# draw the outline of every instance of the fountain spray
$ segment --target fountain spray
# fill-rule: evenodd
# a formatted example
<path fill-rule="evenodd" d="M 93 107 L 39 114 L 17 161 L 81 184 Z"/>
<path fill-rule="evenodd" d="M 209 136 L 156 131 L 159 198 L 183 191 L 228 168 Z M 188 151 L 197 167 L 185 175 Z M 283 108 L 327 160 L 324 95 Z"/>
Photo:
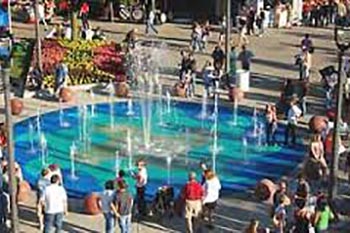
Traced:
<path fill-rule="evenodd" d="M 93 90 L 94 89 L 90 89 L 90 96 L 92 104 L 91 107 L 91 117 L 95 117 L 95 104 L 94 99 L 95 101 L 95 96 Z"/>
<path fill-rule="evenodd" d="M 77 154 L 77 148 L 75 142 L 73 141 L 72 145 L 70 147 L 70 161 L 71 163 L 70 170 L 71 168 L 70 173 L 72 174 L 70 174 L 72 179 L 76 179 L 77 178 L 75 168 L 75 158 Z"/>
<path fill-rule="evenodd" d="M 47 145 L 47 141 L 45 136 L 43 132 L 40 136 L 40 141 L 41 153 L 41 157 L 42 167 L 45 167 L 47 163 L 48 157 Z"/>
<path fill-rule="evenodd" d="M 134 115 L 133 106 L 133 102 L 131 98 L 129 99 L 128 100 L 128 110 L 126 115 L 129 116 L 133 116 Z"/>
<path fill-rule="evenodd" d="M 119 152 L 120 151 L 116 150 L 115 155 L 115 177 L 118 177 L 120 168 L 119 159 Z"/>
<path fill-rule="evenodd" d="M 171 168 L 172 158 L 170 154 L 167 158 L 167 183 L 170 187 L 171 181 Z"/>
<path fill-rule="evenodd" d="M 34 127 L 32 121 L 29 121 L 28 128 L 29 135 L 27 136 L 29 136 L 30 146 L 30 152 L 34 154 L 35 153 L 34 142 Z"/>
<path fill-rule="evenodd" d="M 133 166 L 132 167 L 133 162 L 132 145 L 131 133 L 130 129 L 127 129 L 127 148 L 128 158 L 129 156 L 128 164 L 129 170 L 132 170 Z"/>

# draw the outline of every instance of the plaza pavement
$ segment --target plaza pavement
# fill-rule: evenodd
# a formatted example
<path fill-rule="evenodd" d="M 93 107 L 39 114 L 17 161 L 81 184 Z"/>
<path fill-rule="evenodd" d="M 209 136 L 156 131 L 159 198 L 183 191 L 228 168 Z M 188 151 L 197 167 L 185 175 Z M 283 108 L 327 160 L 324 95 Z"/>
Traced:
<path fill-rule="evenodd" d="M 336 52 L 332 34 L 333 29 L 295 28 L 293 29 L 269 29 L 262 38 L 250 37 L 249 49 L 254 52 L 255 56 L 252 67 L 253 74 L 250 91 L 245 95 L 245 99 L 239 104 L 244 105 L 262 107 L 265 103 L 277 101 L 284 78 L 297 78 L 298 74 L 297 69 L 294 65 L 294 55 L 298 53 L 298 46 L 304 33 L 310 33 L 315 45 L 315 54 L 313 58 L 313 69 L 311 81 L 311 91 L 309 99 L 309 113 L 313 114 L 324 111 L 323 102 L 324 98 L 319 84 L 320 78 L 317 71 L 326 65 L 333 64 L 336 60 L 335 56 Z M 166 24 L 158 27 L 160 33 L 156 37 L 148 38 L 143 37 L 144 25 L 119 23 L 99 22 L 92 22 L 92 26 L 99 26 L 106 32 L 109 39 L 121 41 L 127 31 L 134 27 L 139 29 L 140 39 L 144 41 L 152 41 L 155 45 L 158 40 L 166 43 L 161 46 L 165 52 L 161 54 L 162 58 L 163 73 L 161 82 L 172 86 L 176 80 L 174 73 L 180 60 L 180 50 L 188 48 L 190 41 L 190 25 L 178 24 Z M 255 201 L 251 191 L 246 193 L 237 194 L 225 193 L 220 201 L 216 217 L 216 229 L 210 232 L 242 232 L 251 218 L 259 218 L 265 226 L 269 225 L 269 206 Z M 88 216 L 83 214 L 81 200 L 70 200 L 71 211 L 65 219 L 64 232 L 103 232 L 104 221 L 102 216 Z M 184 221 L 176 217 L 170 221 L 166 219 L 159 221 L 150 219 L 133 224 L 133 232 L 143 232 L 147 233 L 158 232 L 184 232 Z M 38 232 L 35 214 L 35 196 L 33 192 L 30 202 L 20 205 L 20 220 L 22 232 Z M 19 120 L 36 113 L 38 106 L 48 111 L 59 108 L 57 103 L 36 98 L 24 98 L 25 108 L 22 115 L 15 120 Z M 34 26 L 20 23 L 14 23 L 14 34 L 19 37 L 25 37 L 30 38 L 34 37 Z M 212 33 L 209 46 L 205 53 L 200 53 L 195 55 L 198 62 L 199 69 L 209 57 L 219 33 Z M 340 229 L 336 229 L 331 232 L 350 232 L 346 227 L 350 226 L 347 222 L 342 222 L 337 225 Z M 91 101 L 89 95 L 83 90 L 79 90 L 80 99 L 84 101 Z M 102 102 L 107 100 L 106 96 L 100 95 L 93 101 Z M 350 205 L 349 196 L 344 194 L 347 205 Z M 65 103 L 63 107 L 68 107 L 78 103 Z M 349 188 L 343 185 L 341 189 L 348 193 Z M 202 88 L 197 87 L 199 95 Z M 199 100 L 200 96 L 196 96 L 195 100 Z M 209 232 L 205 227 L 203 232 Z M 223 99 L 227 98 L 223 95 Z"/>

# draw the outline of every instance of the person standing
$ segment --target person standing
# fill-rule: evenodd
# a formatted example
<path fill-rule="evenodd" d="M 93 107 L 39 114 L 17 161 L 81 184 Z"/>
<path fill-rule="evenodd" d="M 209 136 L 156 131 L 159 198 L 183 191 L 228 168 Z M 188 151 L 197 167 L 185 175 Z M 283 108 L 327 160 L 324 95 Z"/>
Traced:
<path fill-rule="evenodd" d="M 250 71 L 251 61 L 254 56 L 254 55 L 251 51 L 247 49 L 245 45 L 242 46 L 242 50 L 239 54 L 237 59 L 241 61 L 241 66 L 243 70 Z"/>
<path fill-rule="evenodd" d="M 59 97 L 60 92 L 63 87 L 64 87 L 66 80 L 68 77 L 68 67 L 63 61 L 59 63 L 56 68 L 55 79 L 55 83 L 54 92 L 56 97 Z"/>
<path fill-rule="evenodd" d="M 276 139 L 275 134 L 277 127 L 277 122 L 276 107 L 269 104 L 267 105 L 266 106 L 265 114 L 266 120 L 266 143 L 269 145 L 274 144 L 276 143 Z"/>
<path fill-rule="evenodd" d="M 61 232 L 62 228 L 64 215 L 67 215 L 68 211 L 67 199 L 67 195 L 64 187 L 60 185 L 60 179 L 58 175 L 53 175 L 51 178 L 51 184 L 46 187 L 40 200 L 41 205 L 44 209 L 44 233 L 48 233 L 52 232 L 53 228 L 56 228 L 55 232 L 57 233 Z"/>
<path fill-rule="evenodd" d="M 88 20 L 89 9 L 89 5 L 85 0 L 81 6 L 79 14 L 82 20 L 82 28 L 84 29 L 88 29 L 90 28 Z"/>
<path fill-rule="evenodd" d="M 114 180 L 110 180 L 105 183 L 105 190 L 101 193 L 99 194 L 100 200 L 99 205 L 101 210 L 102 210 L 105 220 L 105 232 L 107 233 L 111 233 L 115 232 L 116 220 L 116 216 L 113 210 L 112 204 L 116 194 L 114 188 Z"/>
<path fill-rule="evenodd" d="M 196 232 L 199 226 L 198 227 L 199 216 L 202 210 L 202 203 L 203 193 L 204 195 L 203 189 L 201 185 L 196 179 L 196 175 L 194 172 L 190 172 L 188 181 L 182 190 L 181 195 L 182 198 L 185 202 L 185 211 L 186 227 L 186 231 L 187 233 L 191 233 Z"/>
<path fill-rule="evenodd" d="M 282 195 L 279 201 L 279 205 L 277 207 L 274 212 L 273 219 L 272 219 L 275 230 L 274 232 L 279 233 L 284 233 L 287 223 L 287 211 L 286 209 L 289 203 L 289 199 L 286 195 Z"/>
<path fill-rule="evenodd" d="M 258 32 L 258 36 L 261 37 L 264 33 L 264 28 L 265 18 L 266 20 L 265 12 L 263 8 L 260 8 L 260 11 L 256 21 L 257 26 L 259 31 Z"/>
<path fill-rule="evenodd" d="M 115 198 L 111 206 L 115 216 L 118 218 L 120 230 L 121 233 L 131 233 L 131 220 L 132 214 L 133 200 L 132 195 L 128 192 L 127 188 L 127 184 L 124 182 L 120 182 L 118 186 L 119 186 L 119 191 L 115 197 Z"/>
<path fill-rule="evenodd" d="M 0 188 L 0 232 L 6 232 L 6 229 L 7 215 L 9 211 L 9 203 L 8 196 L 3 190 L 1 186 Z"/>
<path fill-rule="evenodd" d="M 216 45 L 212 54 L 213 62 L 215 70 L 221 70 L 223 66 L 225 58 L 225 54 L 223 50 L 219 44 L 217 46 Z"/>
<path fill-rule="evenodd" d="M 146 215 L 147 213 L 146 206 L 145 193 L 146 187 L 148 180 L 148 176 L 147 172 L 146 165 L 145 161 L 141 159 L 137 163 L 138 172 L 132 176 L 136 179 L 136 187 L 137 195 L 136 199 L 138 214 L 141 215 Z"/>
<path fill-rule="evenodd" d="M 248 13 L 247 22 L 247 34 L 249 35 L 253 34 L 253 35 L 255 34 L 254 30 L 255 18 L 255 12 L 253 8 L 251 7 Z"/>
<path fill-rule="evenodd" d="M 327 202 L 326 198 L 322 198 L 317 205 L 316 210 L 313 221 L 313 225 L 315 226 L 316 230 L 317 233 L 323 233 L 328 232 L 329 222 L 335 217 Z"/>
<path fill-rule="evenodd" d="M 311 65 L 311 55 L 308 48 L 307 47 L 303 47 L 302 50 L 301 57 L 300 55 L 301 60 L 299 68 L 299 79 L 303 81 L 307 81 L 309 80 Z"/>
<path fill-rule="evenodd" d="M 41 175 L 37 183 L 37 215 L 39 222 L 39 227 L 40 231 L 42 231 L 44 227 L 44 215 L 41 206 L 40 199 L 44 192 L 46 187 L 51 184 L 50 177 L 51 177 L 50 170 L 46 168 L 41 171 Z"/>
<path fill-rule="evenodd" d="M 154 24 L 155 18 L 155 14 L 153 10 L 150 10 L 148 16 L 148 18 L 146 22 L 146 35 L 149 35 L 150 29 L 156 34 L 158 34 L 158 30 L 156 29 Z"/>
<path fill-rule="evenodd" d="M 285 133 L 285 145 L 288 145 L 289 139 L 290 133 L 292 137 L 292 144 L 295 145 L 296 143 L 296 133 L 298 124 L 298 120 L 302 113 L 302 112 L 298 106 L 296 105 L 297 101 L 298 100 L 295 99 L 291 100 L 290 107 L 287 114 L 287 120 L 288 122 L 287 127 Z"/>
<path fill-rule="evenodd" d="M 213 226 L 212 224 L 213 220 L 213 213 L 217 205 L 217 202 L 219 198 L 221 187 L 220 181 L 219 180 L 212 170 L 206 170 L 205 173 L 205 182 L 203 186 L 204 193 L 203 204 L 203 214 L 204 218 L 208 218 L 208 225 L 211 229 Z"/>

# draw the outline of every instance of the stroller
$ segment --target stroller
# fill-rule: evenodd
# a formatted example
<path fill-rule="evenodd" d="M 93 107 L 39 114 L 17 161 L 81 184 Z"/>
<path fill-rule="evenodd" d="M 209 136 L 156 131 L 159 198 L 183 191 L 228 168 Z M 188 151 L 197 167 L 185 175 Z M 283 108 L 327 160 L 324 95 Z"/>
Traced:
<path fill-rule="evenodd" d="M 154 199 L 152 203 L 152 213 L 160 219 L 163 217 L 161 216 L 166 216 L 171 219 L 174 215 L 174 191 L 173 187 L 167 186 L 161 186 L 163 187 L 159 187 L 157 191 Z"/>

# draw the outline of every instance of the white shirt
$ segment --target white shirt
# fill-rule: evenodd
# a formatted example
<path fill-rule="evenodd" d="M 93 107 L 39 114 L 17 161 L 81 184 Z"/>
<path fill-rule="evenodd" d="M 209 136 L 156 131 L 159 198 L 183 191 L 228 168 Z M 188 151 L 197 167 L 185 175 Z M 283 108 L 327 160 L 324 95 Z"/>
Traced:
<path fill-rule="evenodd" d="M 301 116 L 302 112 L 300 109 L 297 105 L 293 105 L 288 111 L 288 117 L 287 115 L 288 123 L 295 124 L 296 126 L 299 117 Z"/>
<path fill-rule="evenodd" d="M 149 22 L 150 24 L 154 24 L 155 15 L 153 11 L 150 11 L 149 16 Z"/>
<path fill-rule="evenodd" d="M 45 18 L 45 9 L 43 4 L 39 4 L 38 7 L 38 13 L 40 20 L 46 19 Z"/>
<path fill-rule="evenodd" d="M 50 185 L 46 187 L 42 196 L 41 199 L 44 203 L 45 207 L 45 213 L 50 214 L 64 213 L 65 208 L 63 207 L 66 205 L 67 201 L 67 195 L 65 189 L 61 186 L 57 184 L 50 184 Z"/>
<path fill-rule="evenodd" d="M 147 171 L 145 167 L 144 167 L 140 169 L 137 175 L 137 181 L 136 186 L 139 187 L 143 187 L 147 184 L 148 176 Z"/>
<path fill-rule="evenodd" d="M 115 191 L 113 190 L 105 190 L 99 194 L 101 201 L 101 208 L 103 213 L 107 213 L 111 212 L 111 207 L 110 207 L 112 202 L 113 202 L 115 195 Z"/>
<path fill-rule="evenodd" d="M 206 180 L 203 186 L 204 191 L 204 195 L 203 204 L 210 203 L 212 203 L 218 200 L 219 198 L 219 194 L 221 189 L 221 185 L 219 179 L 216 177 L 213 178 L 209 180 Z"/>

